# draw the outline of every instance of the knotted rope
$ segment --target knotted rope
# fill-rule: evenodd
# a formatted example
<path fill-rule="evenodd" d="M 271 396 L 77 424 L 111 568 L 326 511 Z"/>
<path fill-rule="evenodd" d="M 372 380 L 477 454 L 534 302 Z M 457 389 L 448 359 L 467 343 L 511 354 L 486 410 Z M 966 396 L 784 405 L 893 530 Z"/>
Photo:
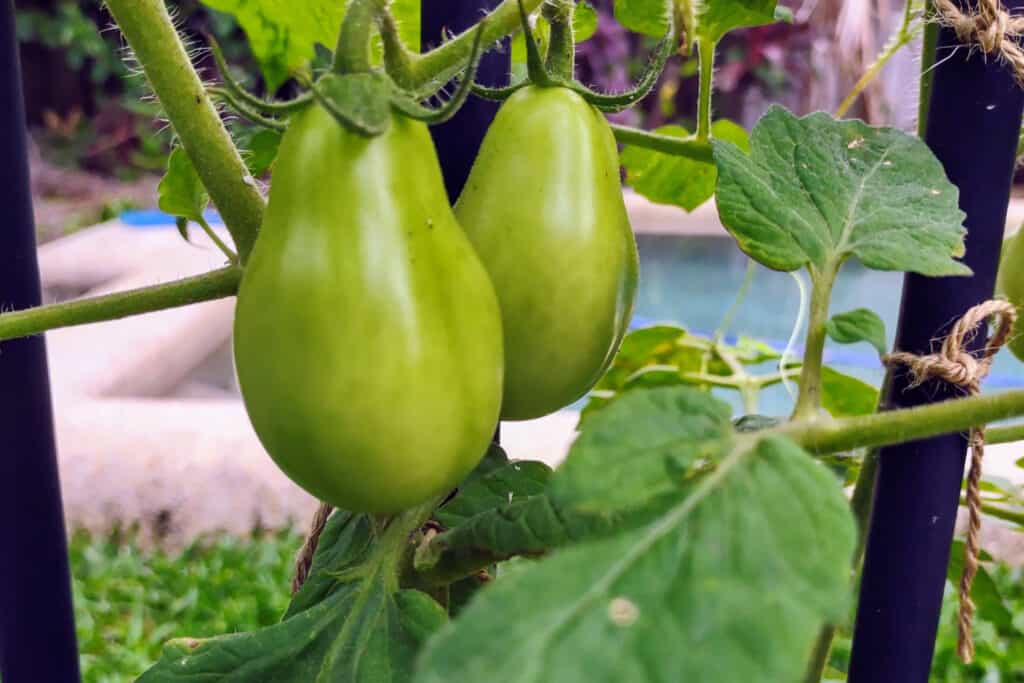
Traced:
<path fill-rule="evenodd" d="M 310 570 L 315 552 L 317 548 L 320 536 L 334 508 L 326 503 L 321 503 L 315 513 L 312 520 L 309 533 L 296 557 L 294 573 L 291 585 L 293 595 L 297 593 L 305 582 Z"/>
<path fill-rule="evenodd" d="M 938 379 L 962 388 L 969 396 L 980 393 L 981 383 L 989 371 L 995 354 L 1007 341 L 1017 317 L 1015 305 L 1003 300 L 990 300 L 971 308 L 959 319 L 943 342 L 938 353 L 919 356 L 909 352 L 894 352 L 882 358 L 887 367 L 906 366 L 909 370 L 912 380 L 908 388 L 916 387 L 931 379 Z M 971 629 L 976 606 L 970 598 L 972 582 L 978 570 L 981 515 L 980 481 L 984 451 L 984 425 L 971 429 L 969 440 L 971 459 L 967 481 L 966 496 L 968 511 L 968 525 L 965 547 L 964 566 L 959 585 L 958 637 L 958 655 L 967 664 L 974 658 L 974 647 Z M 965 348 L 975 336 L 979 327 L 992 317 L 997 320 L 996 331 L 976 357 Z"/>
<path fill-rule="evenodd" d="M 987 54 L 994 54 L 1005 60 L 1012 68 L 1019 82 L 1024 83 L 1024 52 L 1017 41 L 1020 36 L 1024 34 L 1024 15 L 1012 15 L 1002 7 L 1000 0 L 977 0 L 975 12 L 963 12 L 954 0 L 935 0 L 938 22 L 953 29 L 961 42 L 970 45 L 977 45 Z"/>

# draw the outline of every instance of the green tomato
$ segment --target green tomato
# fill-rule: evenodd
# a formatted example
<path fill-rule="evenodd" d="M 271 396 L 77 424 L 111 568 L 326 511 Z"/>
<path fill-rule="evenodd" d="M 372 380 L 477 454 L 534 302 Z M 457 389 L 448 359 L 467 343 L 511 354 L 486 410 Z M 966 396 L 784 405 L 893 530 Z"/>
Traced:
<path fill-rule="evenodd" d="M 393 514 L 453 488 L 478 462 L 488 447 L 500 411 L 503 365 L 500 313 L 493 286 L 448 205 L 431 139 L 425 125 L 395 115 L 387 132 L 371 139 L 347 131 L 319 106 L 311 106 L 293 119 L 281 143 L 264 221 L 241 282 L 235 319 L 234 352 L 241 391 L 254 429 L 271 457 L 292 480 L 322 500 L 351 511 Z"/>
<path fill-rule="evenodd" d="M 1018 308 L 1018 318 L 1023 313 L 1024 303 L 1024 239 L 1022 239 L 1022 231 L 1018 231 L 1003 241 L 996 285 L 996 294 L 1004 297 Z M 1016 333 L 1011 336 L 1007 345 L 1017 359 L 1024 361 L 1024 336 Z"/>
<path fill-rule="evenodd" d="M 491 277 L 501 305 L 505 343 L 505 387 L 502 408 L 502 419 L 517 420 L 539 417 L 565 406 L 584 395 L 607 369 L 628 326 L 636 291 L 638 266 L 636 247 L 622 198 L 617 148 L 611 129 L 602 114 L 569 89 L 525 87 L 505 101 L 487 133 L 455 211 Z"/>

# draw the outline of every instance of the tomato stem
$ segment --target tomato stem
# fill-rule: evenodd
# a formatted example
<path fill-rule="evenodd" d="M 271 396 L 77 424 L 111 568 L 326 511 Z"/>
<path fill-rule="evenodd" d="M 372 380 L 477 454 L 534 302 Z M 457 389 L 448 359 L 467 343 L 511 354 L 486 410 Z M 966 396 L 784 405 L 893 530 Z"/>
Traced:
<path fill-rule="evenodd" d="M 53 329 L 110 320 L 232 296 L 236 293 L 243 272 L 235 265 L 198 275 L 162 284 L 0 314 L 0 341 L 38 334 Z"/>
<path fill-rule="evenodd" d="M 612 131 L 618 143 L 649 149 L 671 155 L 684 157 L 709 163 L 713 161 L 712 147 L 707 140 L 698 140 L 693 137 L 683 138 L 661 134 L 616 124 L 610 124 Z"/>
<path fill-rule="evenodd" d="M 265 202 L 255 185 L 192 64 L 162 0 L 109 0 L 107 5 L 143 69 L 173 128 L 223 219 L 244 263 L 254 242 L 261 223 Z"/>
<path fill-rule="evenodd" d="M 381 9 L 376 0 L 351 0 L 348 5 L 340 29 L 334 57 L 333 72 L 340 74 L 363 73 L 369 71 L 371 67 L 370 46 L 375 13 Z"/>
<path fill-rule="evenodd" d="M 711 129 L 711 104 L 713 88 L 713 77 L 715 53 L 715 43 L 701 39 L 698 43 L 699 69 L 698 113 L 697 130 L 697 140 L 704 141 L 709 140 Z"/>
<path fill-rule="evenodd" d="M 545 66 L 549 74 L 570 82 L 574 77 L 575 43 L 573 32 L 573 14 L 575 6 L 575 0 L 549 0 L 542 8 L 543 15 L 550 24 L 550 32 Z"/>
<path fill-rule="evenodd" d="M 419 90 L 432 84 L 444 84 L 453 78 L 464 68 L 471 54 L 477 28 L 473 26 L 431 51 L 421 55 L 407 53 L 408 73 L 388 73 L 400 86 L 408 90 Z M 488 15 L 481 39 L 484 45 L 489 45 L 520 29 L 519 0 L 505 0 Z M 523 9 L 528 15 L 540 7 L 544 0 L 522 0 Z M 401 47 L 405 50 L 400 44 L 392 48 Z"/>
<path fill-rule="evenodd" d="M 812 287 L 802 369 L 799 384 L 799 390 L 793 415 L 794 419 L 799 418 L 812 418 L 818 415 L 821 405 L 821 373 L 831 292 L 838 270 L 838 264 L 828 264 L 820 271 L 811 273 Z"/>

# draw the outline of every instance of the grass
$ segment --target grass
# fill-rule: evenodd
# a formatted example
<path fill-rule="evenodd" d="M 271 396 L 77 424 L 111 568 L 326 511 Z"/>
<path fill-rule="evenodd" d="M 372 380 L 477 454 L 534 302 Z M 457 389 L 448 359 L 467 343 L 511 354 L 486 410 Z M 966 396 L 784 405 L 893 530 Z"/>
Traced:
<path fill-rule="evenodd" d="M 201 540 L 177 553 L 141 549 L 130 534 L 96 537 L 76 533 L 70 544 L 77 630 L 84 683 L 121 683 L 132 680 L 159 658 L 164 641 L 178 637 L 203 637 L 255 629 L 278 621 L 288 602 L 293 557 L 302 539 L 296 532 L 282 532 L 243 539 L 227 535 Z M 956 658 L 956 597 L 951 585 L 947 584 L 931 682 L 956 682 L 1012 683 L 1024 680 L 1024 569 L 998 566 L 991 570 L 1001 599 L 1014 618 L 1011 628 L 996 629 L 980 609 L 975 631 L 977 657 L 974 664 L 965 667 Z M 841 680 L 849 658 L 850 644 L 848 634 L 836 640 L 829 680 Z"/>
<path fill-rule="evenodd" d="M 278 622 L 288 602 L 293 557 L 302 540 L 296 532 L 285 532 L 248 539 L 226 536 L 201 540 L 175 554 L 140 549 L 131 536 L 92 537 L 78 533 L 71 539 L 70 550 L 78 643 L 84 683 L 121 683 L 132 680 L 159 658 L 164 641 L 183 636 L 205 637 L 232 632 L 251 630 Z"/>

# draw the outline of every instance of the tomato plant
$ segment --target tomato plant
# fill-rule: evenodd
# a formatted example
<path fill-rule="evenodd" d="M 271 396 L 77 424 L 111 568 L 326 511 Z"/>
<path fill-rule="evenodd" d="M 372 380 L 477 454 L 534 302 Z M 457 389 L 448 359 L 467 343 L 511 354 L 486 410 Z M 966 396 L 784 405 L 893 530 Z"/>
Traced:
<path fill-rule="evenodd" d="M 162 0 L 107 0 L 180 139 L 160 188 L 160 207 L 205 228 L 203 211 L 212 199 L 226 221 L 235 245 L 222 244 L 229 265 L 208 275 L 110 297 L 0 315 L 0 339 L 238 293 L 234 349 L 246 408 L 266 449 L 287 475 L 336 509 L 323 527 L 309 574 L 278 624 L 249 633 L 172 640 L 142 681 L 673 681 L 820 681 L 835 627 L 847 619 L 877 455 L 863 450 L 953 432 L 1024 413 L 1024 390 L 877 413 L 879 390 L 824 364 L 825 339 L 886 349 L 884 324 L 868 307 L 832 314 L 828 305 L 837 276 L 851 258 L 872 269 L 966 278 L 964 212 L 939 160 L 917 135 L 818 112 L 802 117 L 773 105 L 750 132 L 710 115 L 715 45 L 731 29 L 788 19 L 775 0 L 619 0 L 614 11 L 625 27 L 661 39 L 636 86 L 623 93 L 597 93 L 574 79 L 575 42 L 593 30 L 593 15 L 572 0 L 505 0 L 475 26 L 424 53 L 410 34 L 420 7 L 411 0 L 305 0 L 300 11 L 277 2 L 209 3 L 237 13 L 269 83 L 292 77 L 302 93 L 288 101 L 258 99 L 233 81 L 215 44 L 222 84 L 205 86 L 192 68 Z M 640 194 L 690 210 L 715 197 L 719 218 L 739 249 L 760 265 L 810 279 L 803 357 L 748 339 L 726 342 L 728 320 L 711 336 L 664 324 L 625 334 L 637 282 L 636 251 L 621 195 L 617 143 L 623 144 L 627 179 Z M 675 51 L 698 55 L 701 91 L 694 134 L 677 127 L 651 132 L 607 124 L 603 112 L 627 109 L 648 93 Z M 454 211 L 448 204 L 426 126 L 449 118 L 471 93 L 503 102 Z M 497 420 L 534 417 L 559 409 L 591 390 L 577 438 L 557 471 L 534 461 L 511 461 L 489 438 Z M 251 165 L 272 169 L 268 203 L 224 127 L 214 100 L 266 129 Z M 497 90 L 472 83 L 480 53 L 512 33 L 515 83 Z M 850 102 L 892 54 L 920 34 L 933 47 L 937 29 L 910 0 L 894 40 L 843 105 Z M 761 389 L 795 382 L 795 409 L 789 419 L 756 414 Z M 1017 629 L 984 579 L 984 600 L 1007 634 Z M 1005 257 L 1003 289 L 1013 299 L 1013 245 Z M 334 45 L 327 71 L 309 66 L 324 45 Z M 739 392 L 745 411 L 735 416 L 722 391 Z M 458 82 L 444 104 L 430 105 L 452 78 Z M 856 482 L 851 506 L 842 487 Z"/>

